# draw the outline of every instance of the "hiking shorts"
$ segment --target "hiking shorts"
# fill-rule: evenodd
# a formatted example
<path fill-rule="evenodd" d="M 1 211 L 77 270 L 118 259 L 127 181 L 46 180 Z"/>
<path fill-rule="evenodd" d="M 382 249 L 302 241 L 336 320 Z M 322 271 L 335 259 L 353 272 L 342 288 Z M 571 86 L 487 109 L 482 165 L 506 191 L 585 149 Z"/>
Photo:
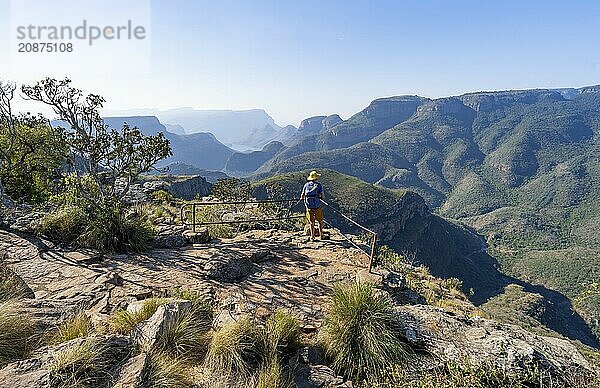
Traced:
<path fill-rule="evenodd" d="M 321 224 L 323 223 L 323 210 L 322 208 L 310 209 L 307 208 L 306 213 L 306 217 L 309 222 L 310 223 L 314 223 L 315 219 Z"/>

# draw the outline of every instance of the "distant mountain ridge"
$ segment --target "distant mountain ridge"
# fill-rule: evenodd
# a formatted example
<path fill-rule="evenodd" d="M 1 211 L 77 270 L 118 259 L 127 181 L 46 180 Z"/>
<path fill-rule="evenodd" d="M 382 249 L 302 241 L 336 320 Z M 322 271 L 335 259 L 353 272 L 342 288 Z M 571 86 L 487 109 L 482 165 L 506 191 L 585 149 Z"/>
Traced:
<path fill-rule="evenodd" d="M 164 133 L 166 138 L 170 141 L 173 152 L 173 156 L 159 162 L 158 167 L 163 167 L 172 163 L 179 162 L 194 166 L 198 168 L 210 170 L 223 170 L 229 157 L 234 151 L 217 140 L 213 134 L 200 132 L 191 134 L 182 135 L 169 132 L 165 126 L 154 116 L 132 116 L 124 117 L 104 117 L 104 121 L 110 126 L 118 129 L 125 123 L 138 128 L 145 134 L 149 135 L 153 135 L 159 132 Z"/>
<path fill-rule="evenodd" d="M 262 147 L 278 134 L 282 128 L 262 109 L 236 110 L 201 110 L 187 107 L 163 110 L 153 109 L 131 110 L 119 112 L 118 116 L 155 116 L 164 124 L 184 129 L 186 135 L 200 132 L 210 132 L 222 143 L 237 149 L 253 149 Z M 111 112 L 115 117 L 115 112 Z"/>

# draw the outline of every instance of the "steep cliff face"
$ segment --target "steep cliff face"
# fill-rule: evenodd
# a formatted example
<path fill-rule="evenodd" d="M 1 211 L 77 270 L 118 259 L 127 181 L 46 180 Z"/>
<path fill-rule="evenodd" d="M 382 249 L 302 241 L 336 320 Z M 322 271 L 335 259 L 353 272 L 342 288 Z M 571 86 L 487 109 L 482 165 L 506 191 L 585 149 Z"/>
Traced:
<path fill-rule="evenodd" d="M 298 129 L 299 132 L 306 136 L 310 134 L 315 134 L 323 130 L 323 122 L 328 116 L 315 116 L 302 120 L 302 121 Z"/>
<path fill-rule="evenodd" d="M 346 147 L 371 139 L 387 129 L 407 119 L 414 114 L 419 106 L 428 100 L 417 96 L 399 96 L 395 97 L 383 98 L 374 100 L 369 106 L 349 119 L 334 126 L 320 136 L 318 145 L 320 149 L 330 149 Z"/>

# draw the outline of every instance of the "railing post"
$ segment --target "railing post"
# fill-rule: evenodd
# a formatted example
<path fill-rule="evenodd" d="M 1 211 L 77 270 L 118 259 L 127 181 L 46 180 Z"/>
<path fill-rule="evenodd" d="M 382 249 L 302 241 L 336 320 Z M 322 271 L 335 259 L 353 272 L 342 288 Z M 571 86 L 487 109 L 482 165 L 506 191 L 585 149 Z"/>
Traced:
<path fill-rule="evenodd" d="M 192 210 L 193 214 L 192 219 L 193 227 L 192 225 L 193 233 L 197 232 L 196 231 L 196 205 L 194 202 L 192 205 Z"/>
<path fill-rule="evenodd" d="M 369 266 L 369 273 L 372 273 L 372 269 L 374 262 L 375 251 L 377 239 L 377 234 L 374 233 L 373 235 L 373 239 L 371 247 L 371 252 Z"/>

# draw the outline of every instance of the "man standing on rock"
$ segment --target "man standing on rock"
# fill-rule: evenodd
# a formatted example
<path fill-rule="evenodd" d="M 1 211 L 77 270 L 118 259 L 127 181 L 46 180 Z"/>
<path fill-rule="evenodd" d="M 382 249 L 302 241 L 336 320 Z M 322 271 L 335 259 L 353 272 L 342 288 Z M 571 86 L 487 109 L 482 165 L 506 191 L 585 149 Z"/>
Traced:
<path fill-rule="evenodd" d="M 321 199 L 324 199 L 324 193 L 323 186 L 317 181 L 321 174 L 313 170 L 310 173 L 307 179 L 308 182 L 303 187 L 300 199 L 303 200 L 306 208 L 306 216 L 308 220 L 310 229 L 310 237 L 311 241 L 314 241 L 315 235 L 315 219 L 319 225 L 319 235 L 322 240 L 323 238 L 323 212 Z"/>

